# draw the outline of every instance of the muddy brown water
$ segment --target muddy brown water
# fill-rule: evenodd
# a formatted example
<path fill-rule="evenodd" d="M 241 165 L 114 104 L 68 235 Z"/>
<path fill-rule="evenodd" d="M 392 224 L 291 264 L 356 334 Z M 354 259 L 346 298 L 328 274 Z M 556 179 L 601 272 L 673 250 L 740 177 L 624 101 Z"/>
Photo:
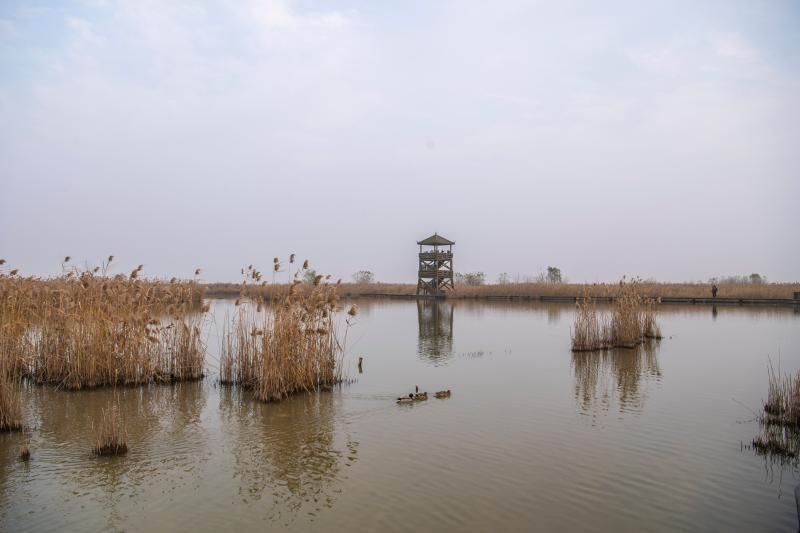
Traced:
<path fill-rule="evenodd" d="M 796 531 L 797 523 L 793 490 L 800 481 L 797 469 L 757 455 L 745 447 L 759 431 L 753 416 L 766 393 L 768 356 L 785 370 L 800 369 L 800 314 L 788 308 L 661 307 L 659 318 L 666 339 L 636 350 L 573 354 L 568 349 L 573 306 L 554 304 L 386 301 L 361 301 L 357 324 L 348 332 L 347 370 L 354 382 L 332 392 L 294 397 L 280 404 L 256 404 L 247 393 L 215 385 L 214 375 L 199 383 L 71 393 L 33 385 L 24 389 L 27 435 L 0 434 L 0 531 L 326 530 L 339 531 Z M 122 457 L 92 457 L 92 425 L 113 395 L 118 394 L 129 428 L 129 453 Z M 393 400 L 417 386 L 422 390 L 452 389 L 451 398 L 398 406 Z M 211 368 L 215 365 L 216 333 L 233 303 L 216 300 L 208 324 Z M 27 464 L 16 459 L 21 441 L 28 438 L 33 458 Z M 363 375 L 356 368 L 357 356 L 364 356 Z"/>

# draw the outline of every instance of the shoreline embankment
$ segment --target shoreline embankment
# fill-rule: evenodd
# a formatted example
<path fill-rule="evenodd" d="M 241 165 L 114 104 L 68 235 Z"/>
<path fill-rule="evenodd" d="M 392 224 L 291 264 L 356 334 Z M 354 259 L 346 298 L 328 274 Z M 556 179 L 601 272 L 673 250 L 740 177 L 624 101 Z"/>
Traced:
<path fill-rule="evenodd" d="M 663 304 L 742 305 L 800 306 L 800 283 L 782 283 L 754 285 L 720 285 L 717 297 L 711 297 L 709 284 L 648 283 L 640 283 L 640 293 L 643 297 L 655 299 Z M 524 283 L 520 284 L 498 284 L 475 286 L 457 285 L 456 290 L 439 297 L 454 300 L 526 301 L 575 303 L 587 297 L 598 303 L 610 303 L 614 301 L 619 287 L 618 283 L 590 284 L 566 284 Z M 416 295 L 416 284 L 390 284 L 386 283 L 364 284 L 342 283 L 339 290 L 340 296 L 347 298 L 379 298 L 404 299 L 431 298 Z M 205 285 L 205 298 L 234 298 L 256 294 L 265 295 L 287 288 L 283 285 L 245 285 L 230 283 L 213 283 Z"/>

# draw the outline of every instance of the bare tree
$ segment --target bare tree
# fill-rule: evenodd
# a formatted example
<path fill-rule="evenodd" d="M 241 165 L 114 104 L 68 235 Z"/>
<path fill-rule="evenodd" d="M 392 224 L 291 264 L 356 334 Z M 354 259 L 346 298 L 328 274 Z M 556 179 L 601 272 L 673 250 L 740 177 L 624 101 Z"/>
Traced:
<path fill-rule="evenodd" d="M 497 282 L 499 284 L 510 284 L 511 282 L 511 277 L 507 272 L 503 272 L 498 275 Z"/>
<path fill-rule="evenodd" d="M 483 285 L 485 282 L 485 272 L 471 272 L 469 273 L 455 273 L 456 282 L 461 283 L 466 285 L 475 286 Z"/>
<path fill-rule="evenodd" d="M 553 266 L 548 266 L 547 268 L 546 281 L 549 283 L 562 283 L 562 277 L 561 273 L 560 268 Z"/>
<path fill-rule="evenodd" d="M 374 283 L 375 279 L 374 273 L 370 271 L 366 270 L 362 270 L 355 272 L 352 276 L 354 283 L 361 284 L 369 284 Z"/>

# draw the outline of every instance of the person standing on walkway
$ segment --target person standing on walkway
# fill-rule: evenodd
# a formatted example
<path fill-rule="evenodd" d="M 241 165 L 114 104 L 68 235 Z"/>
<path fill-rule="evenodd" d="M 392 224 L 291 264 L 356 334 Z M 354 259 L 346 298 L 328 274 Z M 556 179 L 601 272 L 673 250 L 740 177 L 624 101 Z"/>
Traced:
<path fill-rule="evenodd" d="M 713 283 L 711 289 L 712 294 L 712 298 L 716 298 L 718 290 L 718 288 L 715 283 Z"/>

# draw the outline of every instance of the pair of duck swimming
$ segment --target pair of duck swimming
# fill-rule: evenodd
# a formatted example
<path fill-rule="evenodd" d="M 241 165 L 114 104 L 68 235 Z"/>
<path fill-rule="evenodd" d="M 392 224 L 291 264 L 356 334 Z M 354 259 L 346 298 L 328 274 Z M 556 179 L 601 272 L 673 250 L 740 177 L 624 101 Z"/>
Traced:
<path fill-rule="evenodd" d="M 428 393 L 424 392 L 420 393 L 418 386 L 415 386 L 415 393 L 409 393 L 408 396 L 399 397 L 397 400 L 397 403 L 410 403 L 418 401 L 423 401 L 428 399 Z M 450 397 L 451 392 L 449 389 L 434 393 L 434 397 L 437 398 L 442 399 Z"/>

